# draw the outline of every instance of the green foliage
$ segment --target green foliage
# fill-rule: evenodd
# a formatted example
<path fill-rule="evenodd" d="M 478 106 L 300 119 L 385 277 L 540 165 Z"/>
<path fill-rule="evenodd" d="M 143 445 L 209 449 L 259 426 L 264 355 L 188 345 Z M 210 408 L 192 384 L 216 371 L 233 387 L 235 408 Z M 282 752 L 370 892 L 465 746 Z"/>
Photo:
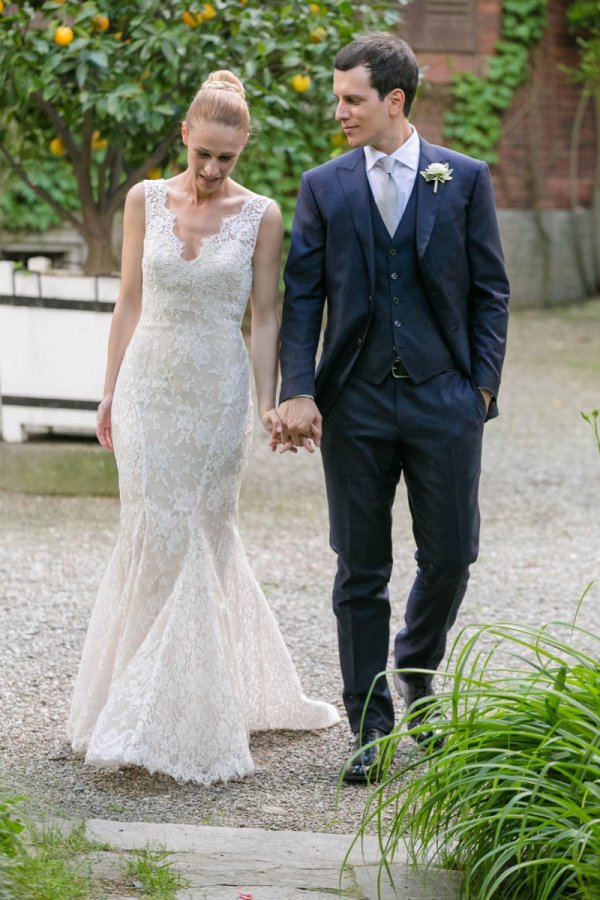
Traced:
<path fill-rule="evenodd" d="M 20 231 L 43 232 L 52 227 L 60 224 L 61 220 L 59 213 L 39 198 L 25 182 L 18 181 L 6 170 L 0 173 L 0 228 L 7 231 Z M 42 159 L 35 162 L 35 182 L 54 195 L 65 210 L 74 212 L 79 208 L 76 185 L 73 173 L 67 163 L 61 160 Z"/>
<path fill-rule="evenodd" d="M 445 745 L 415 752 L 375 790 L 367 804 L 361 829 L 364 833 L 372 821 L 377 824 L 382 851 L 381 874 L 387 873 L 399 842 L 405 842 L 413 862 L 456 868 L 465 872 L 461 895 L 474 900 L 512 900 L 516 898 L 592 900 L 600 895 L 600 691 L 599 636 L 574 625 L 558 623 L 538 628 L 516 625 L 496 625 L 479 628 L 457 655 L 444 692 L 435 703 L 436 732 L 445 737 Z M 398 728 L 384 742 L 386 751 L 392 755 L 408 729 Z M 589 653 L 575 648 L 574 640 L 597 651 Z"/>
<path fill-rule="evenodd" d="M 584 94 L 598 98 L 600 94 L 600 5 L 597 0 L 576 0 L 569 7 L 567 11 L 567 21 L 569 29 L 576 37 L 580 53 L 580 63 L 577 69 L 563 67 L 572 80 L 581 84 Z"/>
<path fill-rule="evenodd" d="M 141 850 L 133 851 L 130 858 L 126 862 L 123 869 L 125 877 L 132 880 L 132 884 L 142 895 L 163 900 L 175 900 L 177 891 L 189 886 L 190 882 L 182 877 L 179 873 L 173 870 L 168 860 L 171 854 L 163 850 L 153 850 L 147 847 Z"/>
<path fill-rule="evenodd" d="M 22 798 L 0 798 L 0 859 L 3 857 L 13 858 L 22 852 L 23 846 L 21 836 L 25 826 L 15 815 L 14 808 Z"/>
<path fill-rule="evenodd" d="M 567 9 L 567 21 L 572 31 L 577 32 L 598 32 L 600 29 L 600 5 L 597 0 L 572 0 Z"/>
<path fill-rule="evenodd" d="M 43 186 L 60 210 L 65 202 L 60 193 L 70 183 L 61 176 L 65 163 L 52 161 L 48 145 L 57 137 L 62 140 L 66 161 L 75 173 L 76 194 L 84 230 L 93 215 L 111 214 L 121 206 L 127 189 L 151 168 L 177 164 L 180 144 L 177 127 L 198 87 L 211 70 L 230 67 L 245 84 L 257 133 L 240 164 L 239 176 L 252 189 L 272 195 L 281 203 L 289 223 L 301 170 L 327 159 L 335 151 L 331 88 L 331 62 L 336 51 L 360 31 L 391 28 L 398 20 L 398 7 L 409 0 L 357 3 L 352 0 L 320 0 L 319 4 L 292 0 L 276 4 L 250 0 L 214 0 L 210 3 L 175 0 L 138 0 L 134 3 L 99 0 L 36 3 L 26 0 L 18 5 L 6 4 L 0 19 L 0 89 L 3 99 L 0 117 L 0 155 L 9 154 L 34 184 L 39 185 L 40 164 L 48 165 L 55 177 Z M 65 47 L 54 42 L 58 25 L 69 25 L 74 37 Z M 310 86 L 303 93 L 293 87 L 294 75 L 310 76 Z M 108 27 L 104 30 L 96 24 L 98 15 L 109 16 Z"/>
<path fill-rule="evenodd" d="M 452 79 L 452 103 L 444 118 L 444 136 L 454 148 L 491 163 L 497 162 L 496 149 L 501 137 L 501 117 L 511 104 L 514 91 L 527 79 L 529 51 L 541 38 L 546 22 L 547 0 L 505 0 L 502 5 L 502 22 L 501 39 L 497 42 L 494 55 L 489 62 L 487 76 L 483 79 L 470 72 L 456 72 Z"/>
<path fill-rule="evenodd" d="M 101 895 L 100 886 L 91 874 L 89 863 L 79 858 L 83 854 L 109 847 L 90 841 L 85 836 L 85 826 L 81 823 L 66 834 L 58 827 L 46 827 L 26 826 L 16 812 L 18 805 L 23 798 L 6 797 L 2 796 L 0 800 L 0 896 L 28 900 L 87 900 Z M 27 835 L 27 844 L 22 840 Z"/>

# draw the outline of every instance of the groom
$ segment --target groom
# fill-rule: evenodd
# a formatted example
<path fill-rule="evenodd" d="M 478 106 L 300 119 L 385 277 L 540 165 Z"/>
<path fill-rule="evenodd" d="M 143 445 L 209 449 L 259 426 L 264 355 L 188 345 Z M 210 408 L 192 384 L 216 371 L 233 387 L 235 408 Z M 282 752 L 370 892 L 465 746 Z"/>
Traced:
<path fill-rule="evenodd" d="M 378 745 L 367 746 L 394 727 L 393 703 L 385 676 L 378 680 L 367 706 L 367 698 L 374 678 L 388 668 L 390 606 L 388 588 L 392 567 L 392 509 L 397 483 L 404 474 L 416 546 L 417 573 L 405 609 L 405 626 L 395 635 L 395 667 L 435 671 L 444 656 L 446 639 L 466 590 L 470 564 L 477 558 L 479 529 L 478 490 L 483 422 L 497 415 L 496 403 L 505 348 L 509 291 L 497 225 L 490 175 L 486 164 L 424 141 L 407 120 L 418 83 L 418 64 L 408 44 L 392 34 L 370 34 L 341 49 L 334 61 L 336 113 L 352 151 L 303 174 L 285 276 L 286 286 L 281 335 L 282 386 L 280 400 L 284 448 L 321 446 L 330 516 L 330 543 L 338 558 L 332 600 L 337 621 L 344 702 L 355 739 L 355 755 L 343 772 L 347 781 L 375 780 L 380 772 Z M 417 714 L 432 693 L 432 674 L 411 673 L 393 679 L 408 708 L 419 699 Z M 326 323 L 321 357 L 315 372 L 315 361 L 326 308 Z M 421 715 L 423 730 L 417 740 L 433 737 Z"/>

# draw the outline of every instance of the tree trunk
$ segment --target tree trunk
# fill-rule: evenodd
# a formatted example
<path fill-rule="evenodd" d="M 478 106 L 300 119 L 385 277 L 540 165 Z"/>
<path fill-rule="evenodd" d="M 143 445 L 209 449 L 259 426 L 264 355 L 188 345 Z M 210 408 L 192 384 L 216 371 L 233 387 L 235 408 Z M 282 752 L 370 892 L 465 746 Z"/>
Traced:
<path fill-rule="evenodd" d="M 114 274 L 118 268 L 113 250 L 112 240 L 113 216 L 104 215 L 86 223 L 87 227 L 83 229 L 88 251 L 84 269 L 85 275 L 107 275 Z"/>

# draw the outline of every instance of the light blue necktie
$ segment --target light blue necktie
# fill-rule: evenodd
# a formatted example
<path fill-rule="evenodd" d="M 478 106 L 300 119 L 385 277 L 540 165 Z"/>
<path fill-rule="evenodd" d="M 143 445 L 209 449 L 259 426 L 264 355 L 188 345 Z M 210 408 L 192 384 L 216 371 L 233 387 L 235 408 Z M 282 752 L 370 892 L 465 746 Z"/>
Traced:
<path fill-rule="evenodd" d="M 388 231 L 391 237 L 394 235 L 400 220 L 400 194 L 398 182 L 394 174 L 394 170 L 397 162 L 392 156 L 384 156 L 377 161 L 377 165 L 384 170 L 385 174 L 384 184 L 379 197 L 378 208 Z"/>

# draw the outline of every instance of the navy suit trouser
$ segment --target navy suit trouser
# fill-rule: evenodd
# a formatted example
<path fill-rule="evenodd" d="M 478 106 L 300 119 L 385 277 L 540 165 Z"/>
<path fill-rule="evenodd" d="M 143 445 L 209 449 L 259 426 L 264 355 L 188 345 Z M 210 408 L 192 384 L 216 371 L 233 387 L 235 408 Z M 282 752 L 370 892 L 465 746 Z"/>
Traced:
<path fill-rule="evenodd" d="M 394 660 L 397 668 L 436 669 L 444 656 L 446 640 L 466 590 L 470 564 L 478 557 L 479 521 L 478 495 L 485 403 L 478 389 L 459 371 L 453 368 L 417 385 L 406 379 L 396 379 L 390 374 L 379 386 L 351 376 L 324 419 L 321 446 L 330 518 L 330 542 L 338 561 L 333 593 L 333 606 L 337 621 L 344 701 L 353 733 L 358 733 L 364 712 L 363 727 L 389 732 L 394 726 L 393 704 L 385 675 L 378 679 L 366 709 L 365 705 L 374 679 L 388 668 L 390 611 L 388 584 L 392 573 L 392 508 L 399 479 L 404 475 L 416 547 L 417 574 L 405 608 L 405 626 L 396 634 Z"/>

